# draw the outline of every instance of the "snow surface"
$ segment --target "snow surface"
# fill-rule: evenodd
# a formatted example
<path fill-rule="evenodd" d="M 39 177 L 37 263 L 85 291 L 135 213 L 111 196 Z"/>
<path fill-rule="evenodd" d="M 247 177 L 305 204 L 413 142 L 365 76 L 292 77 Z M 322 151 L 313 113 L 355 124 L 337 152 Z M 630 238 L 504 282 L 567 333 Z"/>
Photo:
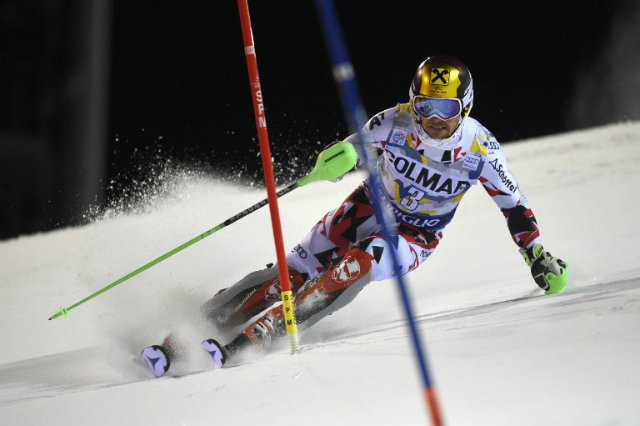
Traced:
<path fill-rule="evenodd" d="M 197 316 L 199 305 L 219 289 L 275 258 L 267 209 L 261 210 L 69 313 L 69 317 L 46 321 L 61 306 L 70 305 L 139 266 L 208 229 L 264 197 L 264 193 L 194 174 L 178 174 L 150 201 L 127 213 L 107 212 L 88 225 L 0 242 L 0 307 L 2 311 L 0 363 L 0 424 L 5 425 L 342 425 L 420 425 L 429 423 L 417 368 L 394 281 L 372 283 L 348 306 L 300 336 L 305 349 L 291 356 L 285 345 L 269 355 L 250 355 L 232 367 L 214 371 L 199 342 L 213 332 Z M 637 181 L 640 177 L 640 123 L 627 123 L 510 144 L 504 147 L 510 164 L 539 221 L 547 249 L 570 263 L 571 283 L 563 294 L 542 297 L 510 237 L 500 212 L 480 186 L 469 192 L 434 256 L 407 278 L 446 425 L 640 425 L 640 267 Z M 287 246 L 292 247 L 325 212 L 338 204 L 363 177 L 355 174 L 336 184 L 321 181 L 281 198 L 280 208 Z M 185 360 L 172 366 L 172 376 L 156 380 L 136 361 L 141 347 L 160 341 L 172 329 L 185 347 Z"/>

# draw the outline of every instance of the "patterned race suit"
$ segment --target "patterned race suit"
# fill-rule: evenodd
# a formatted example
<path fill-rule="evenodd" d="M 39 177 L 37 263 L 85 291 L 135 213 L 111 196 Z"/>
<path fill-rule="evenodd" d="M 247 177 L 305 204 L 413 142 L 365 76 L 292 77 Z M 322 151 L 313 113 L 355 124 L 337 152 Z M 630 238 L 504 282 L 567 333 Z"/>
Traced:
<path fill-rule="evenodd" d="M 423 143 L 415 129 L 409 104 L 401 104 L 384 111 L 371 118 L 363 129 L 366 144 L 372 144 L 379 156 L 377 166 L 387 197 L 387 202 L 397 220 L 397 251 L 404 274 L 418 267 L 434 250 L 442 237 L 442 230 L 451 220 L 464 194 L 479 181 L 504 214 L 514 242 L 523 250 L 541 242 L 535 217 L 509 168 L 500 145 L 489 131 L 471 117 L 463 121 L 459 130 L 448 144 L 439 148 Z M 390 255 L 372 211 L 368 186 L 366 180 L 336 209 L 326 214 L 287 256 L 292 288 L 296 295 L 295 305 L 298 322 L 303 326 L 308 326 L 350 302 L 368 282 L 391 278 L 394 274 Z M 277 268 L 269 268 L 249 275 L 235 285 L 217 295 L 204 305 L 204 314 L 221 327 L 241 325 L 279 300 L 280 290 Z M 268 311 L 252 323 L 226 349 L 233 353 L 248 341 L 267 345 L 273 336 L 283 334 L 282 309 L 278 306 Z M 303 284 L 317 276 L 321 277 L 309 287 Z M 353 135 L 346 139 L 355 144 L 359 135 Z"/>

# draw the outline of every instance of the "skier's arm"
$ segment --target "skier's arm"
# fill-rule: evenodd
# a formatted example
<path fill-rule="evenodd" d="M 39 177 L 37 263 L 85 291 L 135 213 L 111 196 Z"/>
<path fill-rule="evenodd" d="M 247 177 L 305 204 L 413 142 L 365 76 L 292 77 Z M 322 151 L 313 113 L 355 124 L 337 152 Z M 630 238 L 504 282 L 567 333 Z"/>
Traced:
<path fill-rule="evenodd" d="M 389 131 L 389 127 L 392 123 L 392 120 L 385 121 L 385 112 L 389 118 L 389 116 L 393 117 L 391 109 L 379 113 L 372 117 L 363 127 L 360 133 L 355 133 L 347 137 L 345 140 L 353 145 L 358 155 L 358 160 L 354 169 L 354 170 L 363 165 L 362 144 L 360 143 L 361 133 L 365 140 L 365 144 L 370 144 L 378 157 L 382 151 L 384 142 Z M 342 177 L 332 180 L 332 182 L 338 182 L 343 178 Z M 331 146 L 338 142 L 332 142 L 327 148 Z"/>
<path fill-rule="evenodd" d="M 556 293 L 563 290 L 568 280 L 566 263 L 560 259 L 554 257 L 548 252 L 544 250 L 537 222 L 526 198 L 522 193 L 515 178 L 507 166 L 506 158 L 498 142 L 492 138 L 488 143 L 488 150 L 487 161 L 483 168 L 482 173 L 479 179 L 485 189 L 501 210 L 506 219 L 508 228 L 513 240 L 519 246 L 520 251 L 531 270 L 532 275 L 536 283 L 548 293 Z"/>
<path fill-rule="evenodd" d="M 395 107 L 381 112 L 371 117 L 363 127 L 359 133 L 354 133 L 346 138 L 355 148 L 358 154 L 358 162 L 356 167 L 362 167 L 364 159 L 362 151 L 363 145 L 375 152 L 376 157 L 380 155 L 384 147 L 385 142 L 390 131 L 393 126 L 393 118 L 395 111 Z M 364 144 L 360 143 L 362 135 L 364 139 Z"/>
<path fill-rule="evenodd" d="M 509 230 L 513 240 L 523 251 L 537 244 L 542 244 L 537 222 L 526 198 L 521 192 L 517 182 L 507 165 L 506 159 L 497 141 L 490 141 L 486 161 L 479 179 L 484 188 L 501 210 L 506 219 Z"/>

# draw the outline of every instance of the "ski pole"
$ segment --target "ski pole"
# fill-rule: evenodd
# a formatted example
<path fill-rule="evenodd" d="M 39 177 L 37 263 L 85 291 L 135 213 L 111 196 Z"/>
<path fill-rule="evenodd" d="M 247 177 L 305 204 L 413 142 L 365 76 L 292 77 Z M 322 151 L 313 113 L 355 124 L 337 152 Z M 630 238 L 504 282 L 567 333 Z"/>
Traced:
<path fill-rule="evenodd" d="M 278 198 L 296 189 L 315 181 L 336 179 L 351 170 L 357 162 L 357 154 L 353 146 L 349 142 L 343 141 L 331 146 L 320 153 L 317 159 L 315 167 L 309 174 L 292 184 L 277 192 Z M 68 307 L 61 307 L 59 311 L 50 317 L 49 321 L 62 316 L 66 316 L 69 311 L 77 307 L 148 269 L 229 225 L 268 204 L 268 198 L 263 200 L 251 206 L 214 227 L 188 241 L 113 282 L 92 294 Z"/>
<path fill-rule="evenodd" d="M 391 249 L 390 252 L 397 282 L 412 338 L 415 354 L 423 377 L 425 402 L 431 415 L 432 425 L 437 426 L 442 426 L 443 422 L 434 387 L 431 381 L 426 360 L 426 352 L 423 347 L 415 322 L 411 303 L 405 281 L 401 272 L 401 268 L 396 248 L 398 238 L 385 218 L 385 209 L 381 201 L 383 199 L 381 182 L 378 174 L 374 155 L 369 155 L 362 129 L 366 121 L 366 116 L 356 84 L 354 71 L 348 53 L 333 0 L 316 0 L 316 6 L 324 34 L 326 43 L 332 62 L 334 79 L 338 88 L 346 119 L 352 132 L 358 132 L 360 137 L 360 143 L 363 161 L 367 166 L 372 194 L 372 199 L 375 215 L 381 225 L 384 237 Z"/>

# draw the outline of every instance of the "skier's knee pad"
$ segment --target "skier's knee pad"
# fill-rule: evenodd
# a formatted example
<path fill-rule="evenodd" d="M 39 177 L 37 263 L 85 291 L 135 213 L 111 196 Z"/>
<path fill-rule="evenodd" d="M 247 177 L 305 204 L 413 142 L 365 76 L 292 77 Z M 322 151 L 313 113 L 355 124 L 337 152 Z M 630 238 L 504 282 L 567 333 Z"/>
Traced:
<path fill-rule="evenodd" d="M 296 298 L 296 317 L 308 327 L 324 317 L 331 314 L 351 302 L 357 295 L 371 280 L 371 268 L 373 257 L 365 251 L 353 246 L 340 262 L 315 283 Z"/>

